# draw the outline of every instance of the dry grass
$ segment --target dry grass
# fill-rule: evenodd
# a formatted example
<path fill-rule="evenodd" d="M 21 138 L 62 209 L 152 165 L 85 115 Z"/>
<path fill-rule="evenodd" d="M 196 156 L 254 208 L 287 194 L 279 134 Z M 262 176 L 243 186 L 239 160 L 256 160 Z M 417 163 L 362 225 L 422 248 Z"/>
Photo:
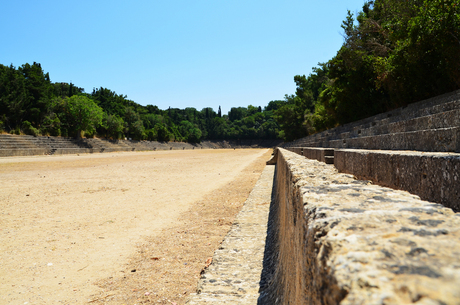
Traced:
<path fill-rule="evenodd" d="M 195 292 L 197 282 L 203 269 L 209 264 L 214 252 L 218 247 L 229 230 L 236 215 L 240 210 L 265 166 L 265 161 L 269 160 L 270 151 L 246 168 L 234 181 L 210 194 L 200 201 L 195 203 L 191 209 L 179 217 L 176 226 L 165 229 L 156 237 L 149 240 L 145 243 L 138 245 L 136 253 L 123 270 L 112 276 L 95 283 L 104 290 L 101 294 L 92 296 L 90 304 L 184 304 L 189 294 Z"/>

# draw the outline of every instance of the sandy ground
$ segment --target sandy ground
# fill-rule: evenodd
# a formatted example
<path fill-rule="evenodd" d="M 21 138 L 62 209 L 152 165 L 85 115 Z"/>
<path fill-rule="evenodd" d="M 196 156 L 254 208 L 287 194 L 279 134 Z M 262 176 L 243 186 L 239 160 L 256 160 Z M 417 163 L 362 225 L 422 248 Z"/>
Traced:
<path fill-rule="evenodd" d="M 233 219 L 258 178 L 270 153 L 268 149 L 168 151 L 87 155 L 5 158 L 0 158 L 0 304 L 183 304 L 188 294 L 193 291 L 200 272 L 228 230 Z"/>

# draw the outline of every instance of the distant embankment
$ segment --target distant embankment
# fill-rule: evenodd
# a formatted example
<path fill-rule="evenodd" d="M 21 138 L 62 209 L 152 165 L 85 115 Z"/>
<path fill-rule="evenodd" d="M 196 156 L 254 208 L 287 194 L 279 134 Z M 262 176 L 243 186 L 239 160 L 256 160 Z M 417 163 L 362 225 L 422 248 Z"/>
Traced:
<path fill-rule="evenodd" d="M 21 136 L 5 134 L 0 134 L 0 157 L 18 156 L 39 155 L 67 154 L 88 153 L 118 152 L 123 151 L 141 151 L 164 150 L 206 149 L 233 148 L 270 148 L 275 147 L 282 142 L 278 140 L 251 140 L 229 141 L 204 141 L 198 144 L 194 144 L 178 142 L 135 141 L 125 140 L 113 140 L 94 138 L 82 139 L 78 140 L 73 138 L 56 137 L 40 136 L 36 137 L 32 136 Z"/>

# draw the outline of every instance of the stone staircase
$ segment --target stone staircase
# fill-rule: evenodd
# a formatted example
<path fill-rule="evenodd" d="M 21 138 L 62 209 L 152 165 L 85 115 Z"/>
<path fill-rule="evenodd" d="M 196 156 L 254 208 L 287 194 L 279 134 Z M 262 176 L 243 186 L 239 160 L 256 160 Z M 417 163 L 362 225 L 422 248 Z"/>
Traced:
<path fill-rule="evenodd" d="M 392 150 L 409 150 L 439 152 L 460 152 L 460 89 L 453 92 L 403 107 L 362 120 L 337 127 L 284 145 L 284 147 L 316 147 L 339 148 Z"/>
<path fill-rule="evenodd" d="M 135 150 L 134 148 L 127 144 L 123 141 L 119 140 L 101 139 L 97 138 L 88 138 L 86 139 L 85 139 L 80 140 L 93 148 L 94 152 L 100 152 L 100 153 L 104 152 L 125 151 L 131 151 Z"/>
<path fill-rule="evenodd" d="M 47 155 L 60 154 L 87 153 L 93 152 L 93 147 L 84 141 L 71 138 L 41 136 L 37 137 L 26 135 L 18 135 L 0 134 L 0 157 L 9 156 Z"/>

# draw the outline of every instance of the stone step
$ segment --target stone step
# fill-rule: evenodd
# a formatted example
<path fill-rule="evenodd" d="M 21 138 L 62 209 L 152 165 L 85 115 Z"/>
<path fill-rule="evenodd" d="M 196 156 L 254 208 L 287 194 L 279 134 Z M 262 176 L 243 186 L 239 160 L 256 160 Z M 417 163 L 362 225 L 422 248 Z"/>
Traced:
<path fill-rule="evenodd" d="M 329 147 L 329 142 L 341 140 L 347 141 L 353 138 L 377 136 L 385 134 L 392 134 L 432 130 L 441 130 L 456 127 L 460 127 L 460 90 L 417 103 L 411 104 L 406 107 L 397 109 L 355 122 L 351 123 L 329 130 L 286 144 L 286 147 L 297 147 L 301 146 L 320 147 Z M 335 143 L 333 147 L 344 147 Z"/>
<path fill-rule="evenodd" d="M 352 138 L 345 140 L 335 140 L 324 143 L 327 147 L 340 148 L 378 149 L 387 150 L 408 150 L 425 151 L 448 152 L 460 152 L 460 127 L 428 130 L 378 135 L 366 137 Z"/>
<path fill-rule="evenodd" d="M 343 132 L 350 132 L 357 128 L 362 128 L 364 129 L 373 127 L 379 125 L 387 125 L 395 122 L 412 120 L 420 117 L 429 116 L 458 109 L 460 109 L 460 90 L 416 103 L 384 113 L 379 114 L 359 121 L 350 123 L 339 127 Z"/>
<path fill-rule="evenodd" d="M 20 142 L 27 141 L 27 142 L 32 140 L 34 139 L 24 138 L 18 138 L 6 137 L 2 137 L 1 139 L 0 137 L 0 142 Z"/>
<path fill-rule="evenodd" d="M 342 139 L 330 140 L 324 139 L 315 141 L 311 140 L 301 141 L 295 145 L 306 147 L 319 147 L 342 148 L 372 149 L 397 150 L 437 151 L 442 152 L 460 152 L 460 127 L 445 128 L 405 132 L 358 137 Z"/>
<path fill-rule="evenodd" d="M 12 143 L 10 144 L 4 144 L 0 145 L 0 148 L 7 149 L 15 149 L 32 148 L 40 148 L 30 143 Z"/>
<path fill-rule="evenodd" d="M 336 139 L 345 139 L 363 136 L 369 136 L 385 134 L 423 130 L 437 129 L 454 127 L 455 126 L 460 126 L 460 109 L 456 109 L 440 113 L 434 114 L 407 120 L 399 121 L 386 124 L 382 124 L 367 128 L 360 126 L 356 127 L 353 131 L 341 133 L 336 136 L 322 137 L 329 140 Z"/>
<path fill-rule="evenodd" d="M 365 136 L 370 136 L 395 133 L 417 131 L 422 130 L 439 129 L 460 126 L 460 109 L 454 109 L 446 112 L 433 114 L 412 119 L 383 124 L 379 124 L 369 127 L 359 125 L 352 130 L 336 134 L 316 136 L 310 140 L 312 141 L 328 141 L 342 139 L 346 139 Z M 299 144 L 306 144 L 301 141 Z"/>
<path fill-rule="evenodd" d="M 0 157 L 22 156 L 43 155 L 49 154 L 50 150 L 49 149 L 39 148 L 19 149 L 4 149 L 0 148 Z"/>

